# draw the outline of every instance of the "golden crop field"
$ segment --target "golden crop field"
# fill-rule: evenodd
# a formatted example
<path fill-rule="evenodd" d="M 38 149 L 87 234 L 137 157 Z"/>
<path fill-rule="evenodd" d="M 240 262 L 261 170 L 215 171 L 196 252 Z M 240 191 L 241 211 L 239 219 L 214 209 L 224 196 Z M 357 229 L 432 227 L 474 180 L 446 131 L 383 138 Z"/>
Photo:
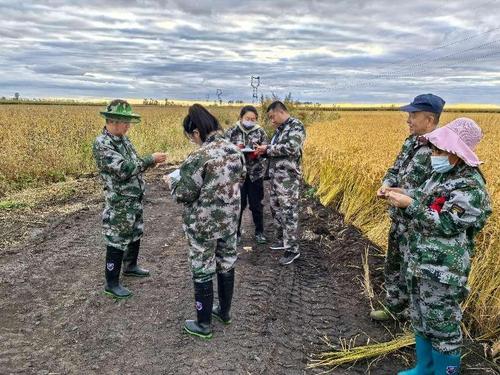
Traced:
<path fill-rule="evenodd" d="M 386 246 L 389 223 L 385 202 L 375 198 L 375 194 L 387 169 L 394 161 L 408 132 L 406 121 L 406 114 L 398 112 L 341 112 L 339 120 L 319 122 L 309 125 L 304 160 L 304 174 L 306 182 L 317 187 L 317 194 L 324 205 L 334 204 L 345 216 L 346 220 L 357 226 L 374 242 L 383 248 Z M 493 201 L 493 213 L 484 229 L 477 238 L 477 245 L 470 277 L 471 292 L 465 304 L 467 316 L 467 327 L 475 334 L 490 336 L 498 333 L 500 322 L 500 246 L 499 238 L 500 230 L 500 156 L 498 151 L 500 146 L 500 114 L 458 113 L 443 113 L 441 120 L 442 125 L 458 117 L 471 117 L 483 128 L 484 137 L 477 150 L 479 156 L 485 163 L 481 168 L 486 177 L 489 191 Z"/>
<path fill-rule="evenodd" d="M 345 216 L 346 220 L 357 226 L 375 243 L 384 249 L 389 225 L 385 202 L 375 199 L 375 193 L 386 170 L 394 160 L 407 134 L 406 117 L 404 113 L 389 111 L 368 111 L 309 113 L 302 112 L 298 114 L 307 121 L 307 137 L 304 159 L 304 178 L 310 184 L 316 186 L 318 196 L 324 205 L 334 204 Z M 24 188 L 63 180 L 69 176 L 78 176 L 96 172 L 91 150 L 92 143 L 105 122 L 99 114 L 100 106 L 26 105 L 0 105 L 0 198 Z M 466 303 L 467 325 L 474 335 L 491 335 L 500 325 L 500 246 L 498 238 L 500 231 L 500 174 L 499 170 L 500 114 L 444 113 L 442 117 L 443 124 L 457 117 L 468 116 L 476 120 L 486 134 L 478 149 L 479 157 L 486 162 L 482 168 L 487 178 L 488 187 L 494 203 L 494 213 L 479 238 L 470 279 L 471 293 Z M 187 112 L 187 107 L 134 106 L 135 110 L 143 116 L 143 122 L 131 129 L 130 136 L 140 154 L 158 151 L 167 151 L 170 163 L 178 163 L 193 148 L 182 133 L 181 121 Z M 238 107 L 211 107 L 211 110 L 225 127 L 237 120 Z"/>
<path fill-rule="evenodd" d="M 104 120 L 99 114 L 102 106 L 28 105 L 0 105 L 0 197 L 11 191 L 38 185 L 45 182 L 59 182 L 67 176 L 85 175 L 96 170 L 92 154 L 92 143 L 104 125 Z M 183 118 L 187 113 L 187 107 L 163 107 L 133 106 L 143 117 L 141 124 L 132 127 L 129 134 L 139 154 L 161 151 L 168 152 L 168 162 L 173 163 L 180 162 L 191 148 L 183 133 L 181 123 Z M 238 108 L 217 108 L 211 108 L 223 126 L 238 120 Z"/>

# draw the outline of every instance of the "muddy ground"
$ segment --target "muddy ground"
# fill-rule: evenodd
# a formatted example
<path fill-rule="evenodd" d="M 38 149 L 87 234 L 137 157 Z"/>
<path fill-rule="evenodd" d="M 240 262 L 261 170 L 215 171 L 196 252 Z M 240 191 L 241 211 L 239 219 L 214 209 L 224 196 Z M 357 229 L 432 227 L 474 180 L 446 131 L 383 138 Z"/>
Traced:
<path fill-rule="evenodd" d="M 193 289 L 187 258 L 187 250 L 181 227 L 181 207 L 173 202 L 160 179 L 164 171 L 157 170 L 147 176 L 148 188 L 145 204 L 145 235 L 142 242 L 141 263 L 152 271 L 152 277 L 144 279 L 125 278 L 123 283 L 135 293 L 130 300 L 116 301 L 103 295 L 104 247 L 100 233 L 101 196 L 93 194 L 69 203 L 76 208 L 65 213 L 55 210 L 27 226 L 17 225 L 15 216 L 2 221 L 0 260 L 0 374 L 316 374 L 328 369 L 307 369 L 311 356 L 327 349 L 324 338 L 337 345 L 340 338 L 355 339 L 356 344 L 388 340 L 402 328 L 394 323 L 383 325 L 369 320 L 370 302 L 364 291 L 361 256 L 368 247 L 371 278 L 376 293 L 380 293 L 383 259 L 376 248 L 354 228 L 344 224 L 341 215 L 304 196 L 301 200 L 301 256 L 293 265 L 282 267 L 278 262 L 281 253 L 255 244 L 252 237 L 253 229 L 249 212 L 244 217 L 244 234 L 236 271 L 236 286 L 233 307 L 233 323 L 227 326 L 214 322 L 214 339 L 206 341 L 188 336 L 180 330 L 184 319 L 194 317 Z M 412 350 L 408 349 L 374 361 L 361 361 L 354 365 L 337 367 L 331 374 L 394 374 L 412 362 Z M 467 356 L 464 374 L 495 373 L 472 352 Z M 271 224 L 269 211 L 266 207 L 266 223 Z M 268 224 L 267 236 L 272 238 L 272 230 Z"/>

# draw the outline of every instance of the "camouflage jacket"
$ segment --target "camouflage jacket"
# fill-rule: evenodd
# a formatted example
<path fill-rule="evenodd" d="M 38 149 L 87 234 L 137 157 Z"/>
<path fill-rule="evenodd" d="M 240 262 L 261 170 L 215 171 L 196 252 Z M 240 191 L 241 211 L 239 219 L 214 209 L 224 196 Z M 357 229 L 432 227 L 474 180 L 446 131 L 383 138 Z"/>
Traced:
<path fill-rule="evenodd" d="M 249 145 L 251 148 L 255 148 L 255 145 L 259 145 L 268 144 L 268 138 L 266 133 L 263 128 L 258 125 L 249 130 L 243 128 L 239 121 L 236 124 L 236 125 L 226 131 L 225 136 L 229 141 L 236 145 L 242 144 L 246 146 Z M 252 182 L 264 177 L 266 164 L 264 159 L 261 157 L 256 157 L 252 154 L 245 154 L 245 159 L 247 171 L 247 176 Z"/>
<path fill-rule="evenodd" d="M 462 286 L 466 284 L 470 268 L 470 263 L 474 248 L 474 237 L 484 226 L 487 218 L 491 213 L 491 203 L 481 174 L 477 169 L 462 163 L 446 173 L 434 173 L 428 181 L 414 191 L 414 202 L 403 211 L 405 216 L 409 218 L 410 247 L 409 272 L 413 275 L 433 279 L 445 284 Z"/>
<path fill-rule="evenodd" d="M 128 198 L 141 198 L 145 190 L 145 185 L 142 174 L 147 168 L 154 165 L 154 160 L 151 154 L 140 159 L 127 136 L 120 137 L 113 135 L 104 128 L 102 134 L 95 139 L 93 146 L 93 154 L 103 182 L 105 198 L 107 203 L 115 203 Z"/>
<path fill-rule="evenodd" d="M 426 181 L 432 173 L 431 161 L 431 149 L 427 144 L 420 142 L 417 135 L 410 135 L 405 141 L 400 152 L 397 157 L 393 166 L 389 168 L 384 177 L 382 183 L 391 187 L 400 187 L 410 193 Z M 397 221 L 401 223 L 405 221 L 404 218 L 396 208 L 389 207 L 389 215 L 393 221 Z"/>
<path fill-rule="evenodd" d="M 301 178 L 301 168 L 302 150 L 306 135 L 304 126 L 300 120 L 290 117 L 288 120 L 279 126 L 274 134 L 268 147 L 266 155 L 270 158 L 269 163 L 269 174 L 271 178 L 277 175 L 297 178 Z"/>
<path fill-rule="evenodd" d="M 204 240 L 224 238 L 236 233 L 241 202 L 240 193 L 240 183 L 244 181 L 246 174 L 244 158 L 239 148 L 231 143 L 220 134 L 209 136 L 199 149 L 190 154 L 180 167 L 180 179 L 172 187 L 172 193 L 177 202 L 184 203 L 184 230 L 194 237 Z"/>

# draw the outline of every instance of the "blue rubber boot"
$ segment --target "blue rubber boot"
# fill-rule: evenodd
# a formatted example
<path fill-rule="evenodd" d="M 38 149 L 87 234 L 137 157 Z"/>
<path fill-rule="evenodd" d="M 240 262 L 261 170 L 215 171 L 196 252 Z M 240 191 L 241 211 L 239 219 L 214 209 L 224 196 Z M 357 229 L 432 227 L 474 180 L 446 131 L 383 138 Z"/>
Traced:
<path fill-rule="evenodd" d="M 434 375 L 433 362 L 433 353 L 431 341 L 419 335 L 415 335 L 416 347 L 416 367 L 405 371 L 398 372 L 398 375 Z"/>
<path fill-rule="evenodd" d="M 461 359 L 460 355 L 454 355 L 446 354 L 433 350 L 432 354 L 434 366 L 434 375 L 458 375 L 460 372 L 460 365 Z"/>

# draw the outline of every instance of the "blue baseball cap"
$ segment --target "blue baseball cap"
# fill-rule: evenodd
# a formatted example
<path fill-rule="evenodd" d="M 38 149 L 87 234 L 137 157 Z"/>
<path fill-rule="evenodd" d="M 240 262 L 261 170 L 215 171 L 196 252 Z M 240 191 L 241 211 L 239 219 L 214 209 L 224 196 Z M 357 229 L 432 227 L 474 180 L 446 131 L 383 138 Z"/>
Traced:
<path fill-rule="evenodd" d="M 423 111 L 440 114 L 442 112 L 445 102 L 443 99 L 438 96 L 428 93 L 430 94 L 424 94 L 416 96 L 410 104 L 400 107 L 400 111 L 411 112 L 418 112 Z"/>

